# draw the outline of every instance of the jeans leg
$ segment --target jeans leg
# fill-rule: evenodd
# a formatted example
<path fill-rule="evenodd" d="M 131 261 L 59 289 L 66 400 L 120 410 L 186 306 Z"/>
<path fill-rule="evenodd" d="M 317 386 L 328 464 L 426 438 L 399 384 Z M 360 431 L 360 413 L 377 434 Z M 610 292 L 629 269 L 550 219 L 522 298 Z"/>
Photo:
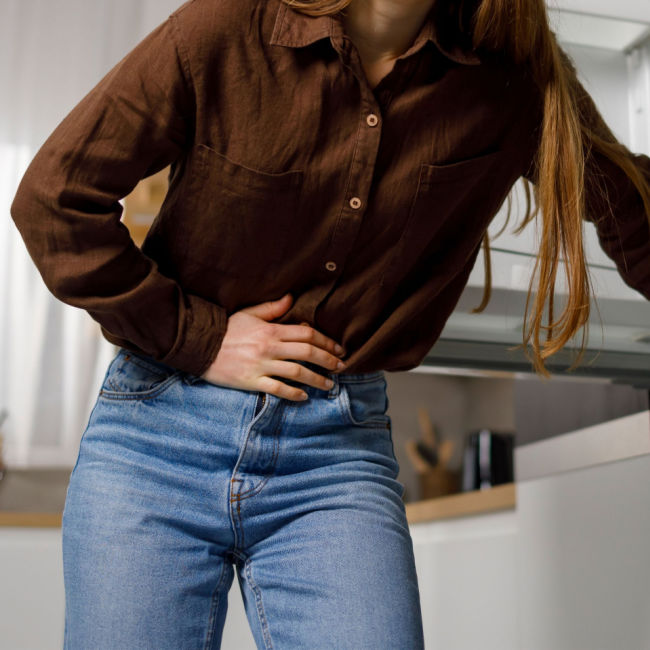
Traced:
<path fill-rule="evenodd" d="M 233 507 L 239 549 L 238 577 L 249 621 L 259 649 L 420 650 L 424 647 L 422 621 L 413 547 L 402 497 L 404 488 L 397 480 L 398 466 L 393 449 L 384 378 L 376 373 L 336 377 L 335 386 L 330 392 L 307 386 L 308 401 L 293 402 L 269 396 L 253 427 L 234 476 L 241 489 L 234 494 Z"/>
<path fill-rule="evenodd" d="M 224 389 L 203 382 L 190 385 L 181 374 L 175 377 L 145 360 L 129 365 L 123 352 L 112 364 L 81 441 L 77 463 L 71 475 L 63 516 L 63 561 L 66 605 L 64 649 L 69 650 L 205 650 L 219 648 L 227 609 L 227 596 L 234 576 L 232 552 L 233 532 L 229 515 L 229 486 L 240 440 L 253 415 L 256 393 Z"/>

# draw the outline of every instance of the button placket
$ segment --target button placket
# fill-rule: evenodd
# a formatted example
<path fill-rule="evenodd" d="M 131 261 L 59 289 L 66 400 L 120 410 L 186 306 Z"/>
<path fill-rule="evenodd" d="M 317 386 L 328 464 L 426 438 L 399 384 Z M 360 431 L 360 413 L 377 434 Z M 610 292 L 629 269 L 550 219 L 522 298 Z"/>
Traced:
<path fill-rule="evenodd" d="M 334 285 L 359 231 L 363 214 L 360 210 L 368 205 L 366 194 L 370 189 L 381 138 L 380 119 L 379 105 L 375 96 L 367 84 L 363 84 L 357 68 L 361 64 L 359 59 L 354 63 L 349 60 L 349 53 L 346 46 L 345 51 L 340 52 L 343 64 L 350 68 L 360 83 L 361 99 L 361 112 L 356 144 L 351 148 L 353 152 L 345 187 L 354 194 L 347 199 L 347 210 L 344 206 L 332 233 L 329 246 L 324 256 L 322 270 L 331 278 L 323 283 L 323 295 L 327 295 Z M 314 305 L 314 313 L 318 308 L 318 304 Z"/>

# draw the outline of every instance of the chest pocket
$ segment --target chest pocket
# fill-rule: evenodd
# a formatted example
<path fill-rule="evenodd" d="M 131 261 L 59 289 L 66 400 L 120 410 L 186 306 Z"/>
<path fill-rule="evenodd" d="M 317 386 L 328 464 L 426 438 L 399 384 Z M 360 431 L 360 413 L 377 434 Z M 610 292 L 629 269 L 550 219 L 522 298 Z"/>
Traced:
<path fill-rule="evenodd" d="M 380 284 L 385 284 L 394 279 L 389 275 L 391 270 L 400 267 L 400 260 L 415 260 L 431 254 L 438 260 L 445 256 L 452 263 L 466 259 L 481 238 L 490 216 L 494 215 L 508 192 L 504 184 L 502 188 L 496 180 L 510 175 L 500 167 L 506 163 L 506 150 L 499 150 L 454 163 L 442 165 L 424 163 L 420 165 L 417 190 L 412 200 L 407 218 L 400 235 L 389 257 Z"/>
<path fill-rule="evenodd" d="M 187 200 L 191 202 L 192 223 L 186 238 L 186 257 L 195 261 L 190 265 L 199 272 L 216 271 L 220 273 L 240 277 L 248 277 L 264 275 L 285 262 L 291 253 L 291 245 L 297 243 L 292 235 L 296 227 L 300 193 L 304 170 L 291 170 L 279 173 L 259 171 L 235 162 L 205 144 L 199 144 L 194 153 L 194 161 L 189 168 L 190 177 Z"/>

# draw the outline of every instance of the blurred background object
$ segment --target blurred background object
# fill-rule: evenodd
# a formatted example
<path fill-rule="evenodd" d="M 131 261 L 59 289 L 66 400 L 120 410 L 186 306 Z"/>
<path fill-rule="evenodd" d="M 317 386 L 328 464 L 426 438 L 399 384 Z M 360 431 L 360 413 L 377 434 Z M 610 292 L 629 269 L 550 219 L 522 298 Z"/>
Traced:
<path fill-rule="evenodd" d="M 470 433 L 466 437 L 464 456 L 462 488 L 463 491 L 483 490 L 498 485 L 514 482 L 514 465 L 513 461 L 514 441 L 514 433 L 501 433 L 486 429 Z"/>
<path fill-rule="evenodd" d="M 168 166 L 159 172 L 139 182 L 131 193 L 124 198 L 124 208 L 122 220 L 127 227 L 135 243 L 141 247 L 146 235 L 158 213 L 167 192 L 170 167 Z"/>
<path fill-rule="evenodd" d="M 417 478 L 417 494 L 414 499 L 427 499 L 452 494 L 458 491 L 459 483 L 459 472 L 450 468 L 449 463 L 454 450 L 454 444 L 452 440 L 448 439 L 440 441 L 427 409 L 421 405 L 417 408 L 420 431 L 420 439 L 406 439 L 405 448 L 413 470 Z"/>
<path fill-rule="evenodd" d="M 8 412 L 6 408 L 2 408 L 0 411 L 0 481 L 4 478 L 6 467 L 4 463 L 3 448 L 4 436 L 2 427 L 5 420 L 8 416 Z"/>

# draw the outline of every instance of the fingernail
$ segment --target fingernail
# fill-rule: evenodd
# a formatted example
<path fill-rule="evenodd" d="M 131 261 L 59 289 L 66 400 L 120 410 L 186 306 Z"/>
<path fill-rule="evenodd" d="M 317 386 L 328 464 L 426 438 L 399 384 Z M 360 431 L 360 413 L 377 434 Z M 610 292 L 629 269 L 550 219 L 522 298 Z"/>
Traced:
<path fill-rule="evenodd" d="M 344 362 L 340 361 L 338 361 L 337 366 L 337 370 L 341 370 L 345 368 L 346 366 L 346 364 Z"/>
<path fill-rule="evenodd" d="M 342 354 L 344 350 L 342 346 L 338 344 L 335 345 L 335 350 L 337 354 Z"/>

